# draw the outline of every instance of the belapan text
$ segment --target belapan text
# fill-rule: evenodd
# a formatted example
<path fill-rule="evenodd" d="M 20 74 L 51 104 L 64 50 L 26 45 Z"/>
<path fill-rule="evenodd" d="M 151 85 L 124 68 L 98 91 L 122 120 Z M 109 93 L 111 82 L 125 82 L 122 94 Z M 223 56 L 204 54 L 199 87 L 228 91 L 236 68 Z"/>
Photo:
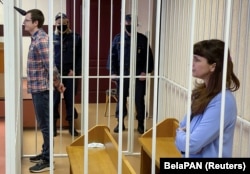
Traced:
<path fill-rule="evenodd" d="M 177 162 L 173 163 L 168 162 L 164 162 L 164 169 L 202 169 L 202 162 L 185 162 L 181 163 Z"/>

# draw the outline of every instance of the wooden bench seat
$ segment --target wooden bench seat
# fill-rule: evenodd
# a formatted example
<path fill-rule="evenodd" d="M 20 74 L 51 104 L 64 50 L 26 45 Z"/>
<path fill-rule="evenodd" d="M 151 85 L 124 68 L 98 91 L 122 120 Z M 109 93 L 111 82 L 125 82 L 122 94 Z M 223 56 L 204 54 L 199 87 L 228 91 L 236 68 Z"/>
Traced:
<path fill-rule="evenodd" d="M 118 146 L 116 142 L 112 136 L 108 127 L 99 125 L 92 128 L 88 131 L 88 143 L 100 143 L 104 144 L 104 147 L 96 148 L 88 148 L 88 173 L 93 174 L 97 173 L 108 174 L 118 174 Z M 83 174 L 84 170 L 84 134 L 78 138 L 70 145 L 66 147 L 67 152 L 70 164 L 70 174 Z M 135 171 L 125 157 L 126 156 L 122 156 L 122 174 L 135 174 Z"/>
<path fill-rule="evenodd" d="M 176 149 L 175 143 L 176 129 L 177 129 L 179 125 L 179 121 L 174 118 L 168 118 L 161 122 L 156 125 L 156 143 L 155 148 L 156 146 L 155 160 L 156 170 L 155 174 L 160 172 L 160 158 L 181 157 L 181 153 Z M 139 139 L 139 141 L 141 145 L 141 162 L 140 173 L 143 174 L 151 174 L 152 153 L 152 128 L 145 132 Z"/>

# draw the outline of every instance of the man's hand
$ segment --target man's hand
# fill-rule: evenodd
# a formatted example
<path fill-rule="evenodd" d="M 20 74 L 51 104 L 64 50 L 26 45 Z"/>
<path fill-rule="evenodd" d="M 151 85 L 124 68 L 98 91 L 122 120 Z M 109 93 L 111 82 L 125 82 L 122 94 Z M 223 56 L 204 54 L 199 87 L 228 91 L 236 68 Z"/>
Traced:
<path fill-rule="evenodd" d="M 61 83 L 57 86 L 57 90 L 61 93 L 63 93 L 65 90 L 66 89 L 62 83 Z"/>
<path fill-rule="evenodd" d="M 73 76 L 74 74 L 73 70 L 70 69 L 69 74 L 68 72 L 68 76 Z"/>
<path fill-rule="evenodd" d="M 145 81 L 146 79 L 145 75 L 146 77 L 146 73 L 145 72 L 141 72 L 140 76 L 142 76 L 138 79 L 141 81 Z"/>

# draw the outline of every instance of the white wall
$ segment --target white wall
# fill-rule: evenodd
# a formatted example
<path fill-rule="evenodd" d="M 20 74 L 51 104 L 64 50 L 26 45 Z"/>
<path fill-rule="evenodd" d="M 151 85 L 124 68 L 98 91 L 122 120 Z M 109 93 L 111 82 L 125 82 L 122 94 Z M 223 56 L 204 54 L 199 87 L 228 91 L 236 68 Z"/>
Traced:
<path fill-rule="evenodd" d="M 148 36 L 152 34 L 152 33 L 148 31 L 150 31 L 152 30 L 152 26 L 153 10 L 153 1 L 151 0 L 138 0 L 138 29 L 137 27 L 138 32 L 140 32 Z M 132 10 L 132 7 L 131 0 L 127 0 L 126 3 L 126 14 L 130 14 Z"/>
<path fill-rule="evenodd" d="M 44 0 L 22 0 L 20 4 L 20 8 L 25 9 L 23 10 L 28 10 L 36 8 L 40 9 L 44 14 L 45 18 L 45 25 L 48 25 L 49 19 L 49 18 L 54 21 L 54 16 L 59 12 L 66 12 L 66 0 L 54 0 L 53 15 L 51 16 L 49 16 L 49 6 L 48 1 Z M 23 72 L 23 76 L 26 77 L 26 71 L 27 55 L 30 42 L 30 37 L 23 37 L 22 40 L 22 52 L 23 50 L 22 56 L 23 68 L 22 66 Z M 4 24 L 3 7 L 2 3 L 1 5 L 0 3 L 0 24 Z M 18 25 L 22 25 L 22 24 L 24 17 L 21 17 L 21 21 L 19 21 L 20 24 Z M 0 37 L 0 42 L 3 42 L 3 37 Z M 7 1 L 4 2 L 7 3 Z"/>

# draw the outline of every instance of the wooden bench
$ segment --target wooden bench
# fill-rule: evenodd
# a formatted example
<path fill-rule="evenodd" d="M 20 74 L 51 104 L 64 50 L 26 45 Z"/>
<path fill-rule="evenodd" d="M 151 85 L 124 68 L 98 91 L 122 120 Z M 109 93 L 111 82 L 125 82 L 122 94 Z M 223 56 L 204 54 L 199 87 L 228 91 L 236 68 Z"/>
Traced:
<path fill-rule="evenodd" d="M 118 146 L 116 142 L 112 136 L 108 127 L 99 125 L 92 128 L 88 131 L 88 143 L 102 143 L 105 147 L 97 148 L 88 148 L 88 173 L 93 174 L 97 173 L 106 174 L 114 174 L 118 173 Z M 70 174 L 84 174 L 84 134 L 78 138 L 70 145 L 65 148 L 67 152 L 70 164 Z M 122 174 L 135 174 L 135 171 L 125 157 L 126 156 L 122 156 Z"/>
<path fill-rule="evenodd" d="M 181 153 L 176 149 L 175 142 L 176 130 L 178 127 L 179 123 L 177 119 L 173 118 L 169 118 L 157 124 L 156 129 L 156 144 L 155 163 L 156 167 L 154 168 L 156 169 L 155 173 L 159 173 L 160 171 L 160 158 L 177 157 L 181 157 Z M 141 145 L 141 160 L 140 173 L 143 174 L 151 174 L 152 152 L 152 128 L 145 132 L 139 139 L 139 141 Z"/>

